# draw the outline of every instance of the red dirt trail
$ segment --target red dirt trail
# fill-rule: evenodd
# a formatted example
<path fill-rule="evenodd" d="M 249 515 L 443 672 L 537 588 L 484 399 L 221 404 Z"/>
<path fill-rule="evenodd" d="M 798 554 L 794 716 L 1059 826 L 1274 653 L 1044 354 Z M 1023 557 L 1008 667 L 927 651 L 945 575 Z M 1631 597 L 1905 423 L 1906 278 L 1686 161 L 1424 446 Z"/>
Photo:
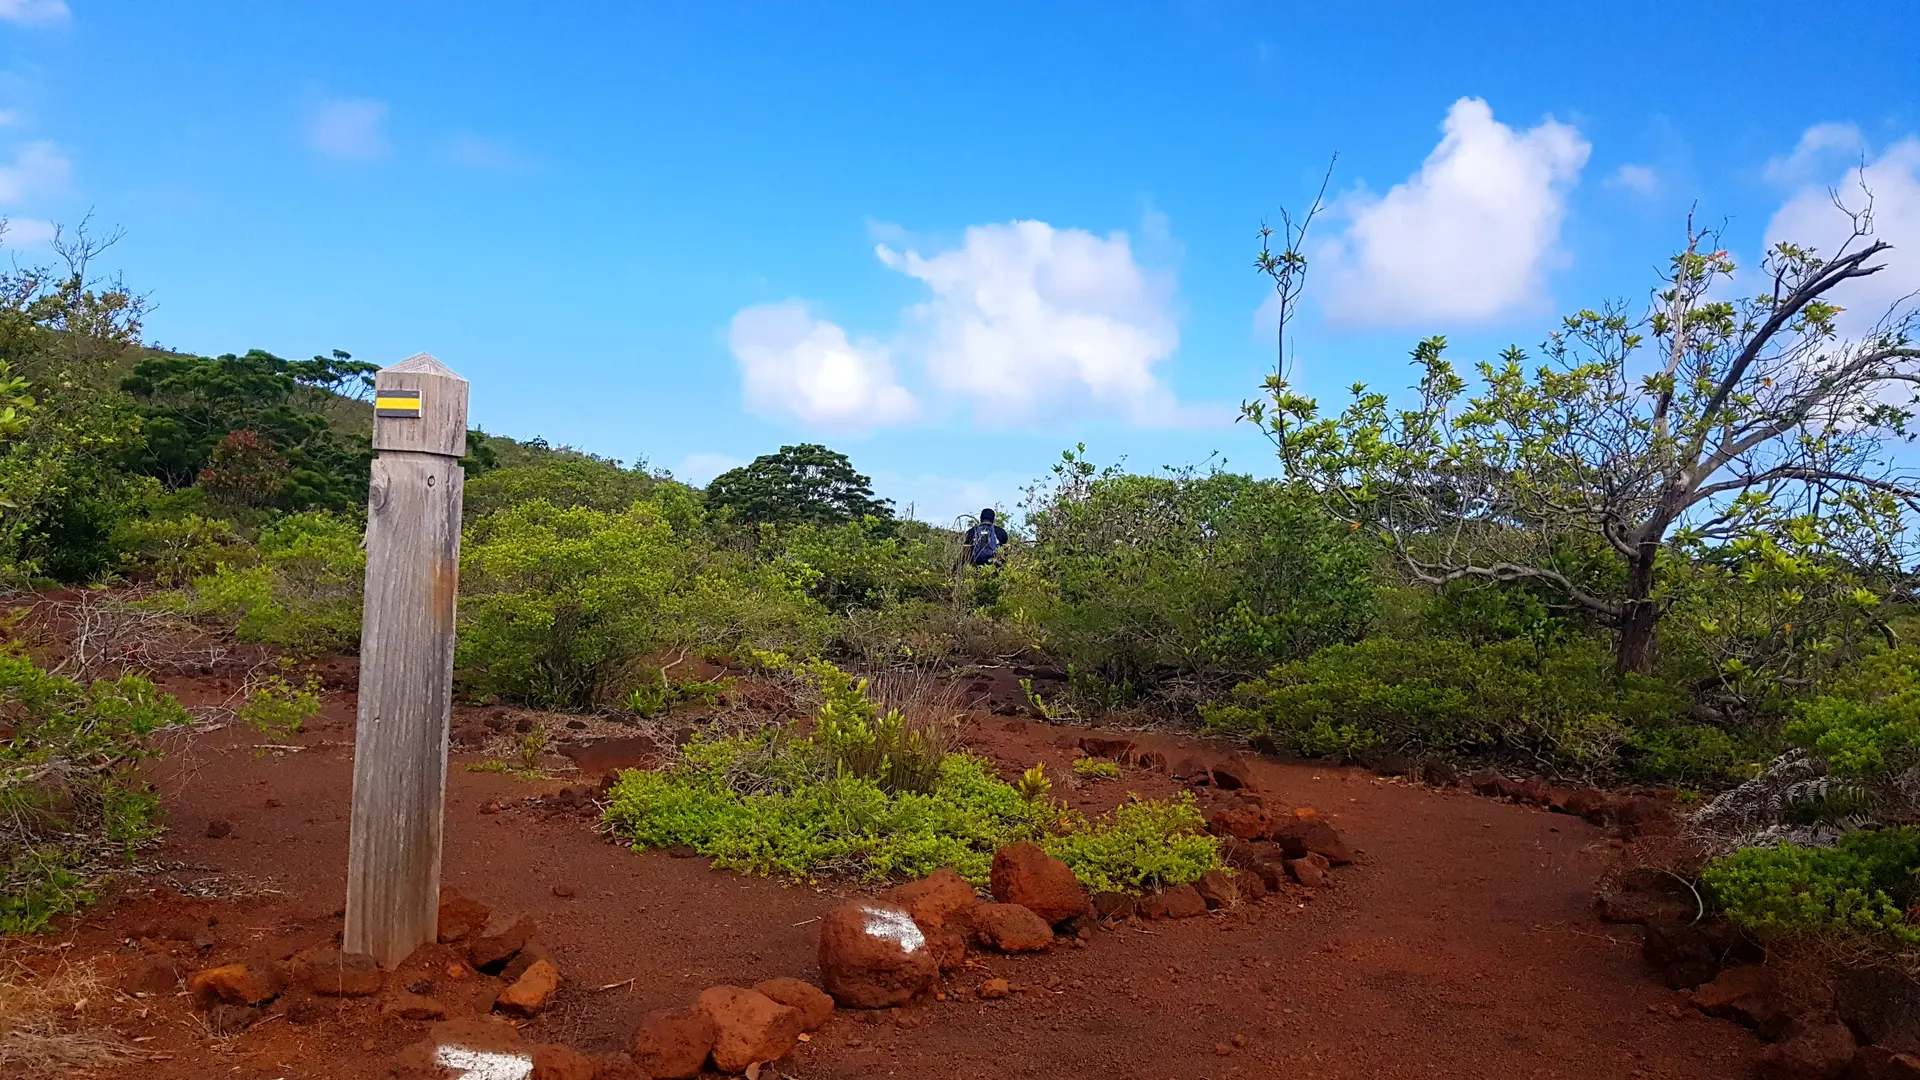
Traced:
<path fill-rule="evenodd" d="M 992 957 L 944 984 L 949 997 L 894 1015 L 842 1012 L 777 1067 L 782 1075 L 818 1080 L 884 1077 L 1300 1078 L 1699 1078 L 1744 1075 L 1759 1045 L 1741 1028 L 1685 1010 L 1641 968 L 1637 927 L 1608 926 L 1591 913 L 1592 886 L 1612 855 L 1605 832 L 1570 816 L 1382 779 L 1358 770 L 1259 761 L 1255 781 L 1272 806 L 1312 806 L 1336 822 L 1363 856 L 1315 895 L 1298 890 L 1204 918 L 1097 931 L 1086 947 L 1018 958 Z M 444 881 L 502 913 L 530 913 L 568 981 L 551 1009 L 522 1031 L 528 1042 L 564 1042 L 592 1052 L 622 1050 L 644 1011 L 689 1003 L 704 987 L 787 975 L 816 978 L 813 919 L 854 888 L 793 885 L 708 869 L 703 861 L 628 851 L 595 833 L 593 813 L 521 802 L 566 787 L 465 770 L 479 755 L 456 753 L 447 791 Z M 218 919 L 190 966 L 276 956 L 326 941 L 341 927 L 351 766 L 351 694 L 296 740 L 307 750 L 262 756 L 257 735 L 231 731 L 174 741 L 157 777 L 172 826 L 152 861 L 195 868 L 146 878 L 65 929 L 70 955 L 122 966 L 140 955 L 126 940 L 143 921 L 187 915 Z M 399 1049 L 422 1038 L 425 1025 L 381 1018 L 372 999 L 322 999 L 323 1017 L 272 1017 L 233 1037 L 212 1037 L 181 997 L 120 1001 L 91 1013 L 161 1059 L 98 1074 L 160 1080 L 388 1077 Z M 1039 759 L 1067 777 L 1060 727 L 976 716 L 967 741 L 1012 772 Z M 237 899 L 154 898 L 150 890 L 167 879 L 265 886 L 278 891 Z M 1160 796 L 1174 789 L 1165 776 L 1129 771 L 1121 781 L 1079 790 L 1079 802 L 1096 811 L 1129 789 Z M 997 974 L 1028 990 L 1001 1001 L 974 1000 L 971 988 Z M 231 821 L 231 836 L 208 839 L 211 819 Z M 1143 743 L 1175 748 L 1187 742 L 1142 736 Z M 570 787 L 584 792 L 597 777 L 574 775 Z M 456 729 L 486 713 L 462 709 Z"/>

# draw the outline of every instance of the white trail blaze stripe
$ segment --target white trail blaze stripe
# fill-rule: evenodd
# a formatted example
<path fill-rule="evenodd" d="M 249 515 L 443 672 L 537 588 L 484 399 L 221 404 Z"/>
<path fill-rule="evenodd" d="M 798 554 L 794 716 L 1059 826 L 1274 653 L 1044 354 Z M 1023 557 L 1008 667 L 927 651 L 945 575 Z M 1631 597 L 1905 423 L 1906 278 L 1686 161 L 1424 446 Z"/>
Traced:
<path fill-rule="evenodd" d="M 526 1080 L 532 1074 L 533 1064 L 529 1058 L 513 1054 L 473 1050 L 463 1047 L 446 1045 L 438 1048 L 435 1061 L 445 1068 L 461 1070 L 460 1080 Z"/>

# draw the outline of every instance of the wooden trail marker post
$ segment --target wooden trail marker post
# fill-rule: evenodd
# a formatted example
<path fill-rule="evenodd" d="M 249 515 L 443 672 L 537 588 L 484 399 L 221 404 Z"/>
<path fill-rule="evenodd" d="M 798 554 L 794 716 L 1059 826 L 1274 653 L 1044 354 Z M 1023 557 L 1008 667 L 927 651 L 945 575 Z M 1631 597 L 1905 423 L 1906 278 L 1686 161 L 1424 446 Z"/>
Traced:
<path fill-rule="evenodd" d="M 367 555 L 352 799 L 344 951 L 366 953 L 387 969 L 436 938 L 464 473 L 458 462 L 465 455 L 468 383 L 424 352 L 376 373 L 372 463 L 365 544 Z"/>

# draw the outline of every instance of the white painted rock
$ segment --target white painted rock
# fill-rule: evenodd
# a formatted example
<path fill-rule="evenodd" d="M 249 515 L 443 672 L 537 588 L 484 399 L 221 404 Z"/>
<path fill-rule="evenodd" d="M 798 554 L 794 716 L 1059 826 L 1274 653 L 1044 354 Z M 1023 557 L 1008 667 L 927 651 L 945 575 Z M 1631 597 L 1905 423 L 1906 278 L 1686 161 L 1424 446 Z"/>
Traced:
<path fill-rule="evenodd" d="M 823 986 L 841 1006 L 856 1008 L 884 1008 L 900 1005 L 929 989 L 938 977 L 937 962 L 919 926 L 905 909 L 871 900 L 856 900 L 832 909 L 821 920 L 819 962 Z"/>

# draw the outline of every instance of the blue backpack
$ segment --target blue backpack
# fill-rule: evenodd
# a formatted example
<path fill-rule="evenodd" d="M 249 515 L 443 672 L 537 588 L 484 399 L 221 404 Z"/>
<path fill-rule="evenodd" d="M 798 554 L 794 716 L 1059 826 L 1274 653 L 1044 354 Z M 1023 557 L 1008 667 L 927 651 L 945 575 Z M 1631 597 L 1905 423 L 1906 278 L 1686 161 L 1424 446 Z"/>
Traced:
<path fill-rule="evenodd" d="M 971 560 L 974 565 L 983 565 L 991 561 L 1001 546 L 997 524 L 992 522 L 980 522 L 976 529 L 971 548 Z"/>

